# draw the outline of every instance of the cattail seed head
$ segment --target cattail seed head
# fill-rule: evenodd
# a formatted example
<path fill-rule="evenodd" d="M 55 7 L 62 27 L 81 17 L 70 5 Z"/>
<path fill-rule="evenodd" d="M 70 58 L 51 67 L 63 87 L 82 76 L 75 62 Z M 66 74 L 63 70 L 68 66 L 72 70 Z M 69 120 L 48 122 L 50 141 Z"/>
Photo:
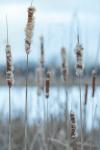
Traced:
<path fill-rule="evenodd" d="M 35 11 L 35 8 L 31 6 L 28 8 L 28 22 L 32 22 L 33 20 L 33 15 Z"/>
<path fill-rule="evenodd" d="M 75 48 L 76 58 L 76 62 L 77 60 L 76 65 L 76 75 L 79 76 L 83 74 L 83 68 L 84 70 L 83 63 L 83 48 L 81 44 L 79 43 L 79 39 L 78 42 Z"/>
<path fill-rule="evenodd" d="M 62 61 L 63 65 L 64 63 L 66 67 L 66 49 L 63 47 L 61 50 Z"/>
<path fill-rule="evenodd" d="M 64 48 L 62 48 L 61 51 L 62 65 L 62 72 L 61 70 L 63 78 L 66 83 L 67 80 L 68 72 L 68 68 L 66 58 L 66 49 Z"/>
<path fill-rule="evenodd" d="M 29 54 L 30 50 L 30 48 L 32 40 L 33 32 L 34 24 L 35 20 L 34 22 L 35 19 L 34 18 L 35 8 L 32 6 L 31 5 L 28 9 L 28 20 L 25 31 L 26 36 L 25 39 L 25 49 L 27 54 Z"/>
<path fill-rule="evenodd" d="M 47 74 L 45 84 L 45 90 L 46 96 L 45 94 L 46 98 L 49 98 L 50 85 L 50 73 L 48 71 Z"/>
<path fill-rule="evenodd" d="M 42 35 L 40 38 L 40 44 L 41 54 L 40 63 L 43 68 L 44 66 L 44 39 Z"/>
<path fill-rule="evenodd" d="M 8 43 L 6 46 L 6 78 L 8 86 L 11 87 L 14 83 L 14 78 L 13 69 L 12 58 L 11 51 L 11 47 Z"/>
<path fill-rule="evenodd" d="M 92 72 L 92 96 L 93 98 L 95 94 L 96 82 L 96 73 L 95 68 Z"/>
<path fill-rule="evenodd" d="M 85 94 L 84 101 L 84 105 L 87 105 L 87 101 L 88 93 L 88 82 L 86 80 L 85 85 Z"/>
<path fill-rule="evenodd" d="M 76 120 L 75 113 L 71 111 L 70 113 L 70 117 L 71 129 L 71 137 L 72 139 L 76 139 L 77 137 L 77 125 Z"/>

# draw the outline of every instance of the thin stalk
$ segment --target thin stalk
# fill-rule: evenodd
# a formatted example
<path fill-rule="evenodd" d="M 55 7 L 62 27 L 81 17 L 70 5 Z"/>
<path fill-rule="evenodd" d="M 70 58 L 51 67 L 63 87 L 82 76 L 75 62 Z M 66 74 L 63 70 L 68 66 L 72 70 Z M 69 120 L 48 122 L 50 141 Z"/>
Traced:
<path fill-rule="evenodd" d="M 44 92 L 43 95 L 43 118 L 44 126 L 43 124 L 44 128 L 44 136 L 45 134 L 45 124 L 46 114 L 45 101 Z"/>
<path fill-rule="evenodd" d="M 7 35 L 7 45 L 8 43 L 8 36 L 9 38 L 8 32 L 9 34 L 8 29 L 8 20 L 6 15 L 6 23 Z"/>
<path fill-rule="evenodd" d="M 12 148 L 11 135 L 11 87 L 9 85 L 9 150 L 13 149 Z"/>
<path fill-rule="evenodd" d="M 48 129 L 49 120 L 48 122 L 49 114 L 49 109 L 48 98 L 46 100 L 46 105 L 47 111 L 46 109 L 47 117 L 47 150 L 49 149 L 48 144 L 48 137 L 49 133 L 48 135 L 49 127 Z"/>
<path fill-rule="evenodd" d="M 28 126 L 28 71 L 29 73 L 28 68 L 28 55 L 27 53 L 27 57 L 26 68 L 26 92 L 25 105 L 25 150 L 28 150 L 28 142 L 27 141 L 29 140 L 27 140 Z"/>
<path fill-rule="evenodd" d="M 88 106 L 84 105 L 84 140 L 86 143 L 86 126 L 87 128 L 86 122 L 87 118 L 86 115 L 87 107 Z"/>
<path fill-rule="evenodd" d="M 45 143 L 46 138 L 45 131 L 46 118 L 46 112 L 45 103 L 45 99 L 44 92 L 42 92 L 42 96 L 43 104 L 43 134 L 44 146 L 46 150 L 46 143 L 45 145 L 46 141 Z"/>
<path fill-rule="evenodd" d="M 94 98 L 93 96 L 92 107 L 92 122 L 91 135 L 91 139 L 90 150 L 92 150 L 92 146 L 91 145 L 93 141 L 92 142 L 93 138 L 92 136 L 93 130 L 93 108 L 94 102 Z"/>
<path fill-rule="evenodd" d="M 68 143 L 70 146 L 70 141 L 69 128 L 70 124 L 68 110 L 68 87 L 66 82 L 64 82 L 64 85 L 66 97 L 66 112 L 65 110 L 66 114 L 65 117 L 66 115 L 66 120 L 65 118 L 66 122 L 66 126 L 67 136 Z M 68 79 L 67 80 L 68 82 Z"/>
<path fill-rule="evenodd" d="M 64 83 L 65 95 L 66 95 L 65 106 L 65 114 L 66 126 L 66 130 L 69 131 L 67 130 L 68 128 L 68 117 L 67 119 L 68 115 L 68 92 L 67 88 L 66 83 Z M 68 132 L 67 134 L 68 137 Z"/>
<path fill-rule="evenodd" d="M 81 91 L 82 93 L 81 88 L 81 78 L 79 74 L 79 83 L 80 97 L 80 116 L 81 130 L 81 150 L 83 150 L 83 115 L 82 108 L 82 104 Z"/>
<path fill-rule="evenodd" d="M 94 129 L 94 125 L 96 117 L 96 113 L 97 105 L 95 107 L 94 114 L 93 111 L 94 101 L 94 97 L 93 99 L 92 106 L 92 126 L 91 133 L 92 131 L 91 135 L 91 139 L 90 150 L 92 150 L 92 145 L 94 140 L 95 142 L 94 137 L 94 131 L 93 131 Z"/>
<path fill-rule="evenodd" d="M 33 5 L 33 1 L 35 0 L 31 0 L 31 7 Z"/>
<path fill-rule="evenodd" d="M 37 115 L 38 125 L 42 124 L 41 123 L 41 119 L 40 106 L 40 96 L 38 94 L 37 99 L 37 113 L 38 117 Z"/>
<path fill-rule="evenodd" d="M 94 114 L 93 121 L 93 129 L 94 129 L 94 126 L 96 117 L 97 105 L 96 103 Z M 95 133 L 95 131 L 93 130 L 93 136 L 91 137 L 94 137 Z M 95 140 L 94 139 L 94 141 L 95 141 Z"/>

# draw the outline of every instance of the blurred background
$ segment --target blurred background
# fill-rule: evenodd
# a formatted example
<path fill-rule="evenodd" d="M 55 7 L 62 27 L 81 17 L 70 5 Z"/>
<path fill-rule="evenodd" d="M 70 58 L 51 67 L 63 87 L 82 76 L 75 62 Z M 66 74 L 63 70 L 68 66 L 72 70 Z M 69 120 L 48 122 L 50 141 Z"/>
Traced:
<path fill-rule="evenodd" d="M 98 133 L 100 125 L 100 104 L 99 100 L 100 94 L 99 90 L 100 78 L 99 73 L 100 75 L 100 27 L 100 4 L 99 0 L 41 0 L 34 0 L 32 4 L 36 7 L 35 20 L 35 26 L 32 44 L 31 48 L 31 52 L 29 56 L 29 68 L 28 83 L 29 87 L 28 94 L 28 107 L 29 141 L 28 141 L 30 150 L 33 150 L 33 147 L 43 150 L 38 146 L 43 144 L 43 141 L 41 139 L 42 131 L 38 131 L 38 128 L 43 120 L 43 102 L 46 98 L 42 95 L 38 95 L 37 89 L 36 78 L 36 70 L 40 63 L 41 52 L 40 47 L 40 37 L 43 36 L 44 40 L 44 51 L 45 69 L 45 73 L 49 68 L 53 71 L 52 81 L 50 89 L 49 106 L 50 107 L 49 114 L 49 121 L 50 131 L 49 136 L 59 139 L 64 142 L 66 141 L 65 126 L 65 103 L 66 95 L 61 75 L 61 48 L 64 47 L 66 48 L 67 56 L 68 60 L 69 76 L 67 88 L 68 90 L 68 111 L 73 110 L 77 117 L 77 124 L 79 121 L 79 93 L 78 80 L 75 73 L 75 65 L 76 61 L 75 56 L 75 48 L 77 40 L 77 32 L 79 32 L 80 42 L 84 49 L 83 53 L 84 73 L 82 77 L 82 102 L 84 102 L 85 88 L 85 81 L 88 81 L 89 86 L 88 95 L 88 104 L 86 108 L 86 123 L 85 134 L 87 141 L 91 142 L 91 134 L 94 134 L 95 143 L 99 150 L 99 145 L 98 141 L 100 138 L 100 134 Z M 6 56 L 5 52 L 6 40 L 6 15 L 8 19 L 9 33 L 9 42 L 12 48 L 12 53 L 14 68 L 15 83 L 12 88 L 11 95 L 12 99 L 11 103 L 12 107 L 12 115 L 13 145 L 13 149 L 23 150 L 24 136 L 24 120 L 25 98 L 25 86 L 26 64 L 25 41 L 24 43 L 25 35 L 25 28 L 27 21 L 27 10 L 31 3 L 31 0 L 22 1 L 18 0 L 0 0 L 0 68 L 0 129 L 0 149 L 5 150 L 7 149 L 8 133 L 8 109 L 9 111 L 8 102 L 8 87 L 6 83 Z M 94 98 L 92 98 L 91 93 L 92 89 L 91 85 L 92 81 L 92 77 L 91 75 L 93 68 L 96 68 L 96 74 L 97 72 L 96 81 L 96 89 Z M 58 145 L 54 145 L 50 149 L 59 149 Z M 78 126 L 78 130 L 80 133 L 80 126 Z M 93 115 L 95 116 L 94 121 L 93 120 Z"/>

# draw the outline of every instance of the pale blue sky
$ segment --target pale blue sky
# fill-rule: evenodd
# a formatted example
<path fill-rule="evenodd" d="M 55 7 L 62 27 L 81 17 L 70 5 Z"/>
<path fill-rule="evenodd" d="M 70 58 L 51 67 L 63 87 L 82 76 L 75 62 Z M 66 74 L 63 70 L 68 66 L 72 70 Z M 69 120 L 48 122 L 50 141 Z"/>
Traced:
<path fill-rule="evenodd" d="M 78 14 L 79 21 L 79 25 L 81 38 L 81 42 L 83 43 L 83 47 L 85 48 L 84 53 L 84 60 L 89 60 L 90 57 L 94 62 L 96 54 L 98 42 L 98 38 L 100 30 L 99 25 L 100 27 L 100 1 L 98 0 L 34 0 L 34 5 L 36 6 L 37 10 L 36 15 L 36 19 L 34 35 L 32 46 L 32 51 L 30 56 L 30 60 L 36 61 L 39 57 L 39 37 L 42 35 L 40 34 L 44 35 L 45 39 L 45 50 L 46 62 L 49 59 L 56 57 L 58 61 L 59 60 L 60 54 L 60 49 L 63 45 L 68 49 L 68 53 L 74 56 L 74 50 L 76 33 L 75 30 L 77 22 L 73 16 L 74 12 Z M 24 42 L 24 29 L 26 24 L 27 16 L 27 8 L 30 4 L 31 0 L 0 0 L 0 53 L 1 59 L 0 63 L 4 63 L 5 61 L 5 53 L 6 33 L 5 18 L 6 14 L 8 15 L 9 29 L 9 40 L 12 46 L 13 54 L 13 58 L 14 62 L 25 59 Z"/>

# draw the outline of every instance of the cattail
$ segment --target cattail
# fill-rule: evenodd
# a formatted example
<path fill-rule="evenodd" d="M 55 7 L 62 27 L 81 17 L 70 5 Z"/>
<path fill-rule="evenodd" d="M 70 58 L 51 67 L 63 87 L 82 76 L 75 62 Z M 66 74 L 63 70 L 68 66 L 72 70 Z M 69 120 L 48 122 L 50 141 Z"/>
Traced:
<path fill-rule="evenodd" d="M 47 140 L 49 135 L 48 129 L 49 130 L 48 124 L 49 118 L 49 103 L 48 99 L 50 95 L 49 96 L 50 92 L 50 74 L 48 70 L 46 77 L 45 84 L 45 98 L 47 99 L 46 104 L 46 115 L 47 127 L 46 126 L 47 132 L 47 138 L 46 136 Z M 47 142 L 47 150 L 49 149 L 48 144 L 48 139 Z M 45 104 L 45 101 L 44 102 Z M 45 115 L 44 116 L 45 118 Z"/>
<path fill-rule="evenodd" d="M 83 48 L 79 41 L 79 34 L 77 37 L 77 42 L 75 50 L 76 56 L 76 61 L 77 59 L 76 66 L 76 75 L 77 75 L 79 80 L 79 84 L 80 98 L 80 117 L 81 131 L 81 150 L 83 150 L 83 114 L 82 110 L 83 112 L 82 107 L 82 99 L 81 94 L 82 96 L 81 91 L 81 76 L 83 73 L 83 68 L 84 70 L 83 63 Z"/>
<path fill-rule="evenodd" d="M 96 82 L 96 73 L 95 68 L 92 72 L 92 96 L 93 98 L 95 94 Z"/>
<path fill-rule="evenodd" d="M 44 39 L 42 35 L 40 38 L 40 44 L 41 54 L 40 63 L 43 68 L 44 66 Z"/>
<path fill-rule="evenodd" d="M 77 61 L 76 66 L 76 75 L 78 76 L 82 75 L 84 67 L 83 66 L 83 48 L 81 44 L 79 42 L 79 38 L 78 36 L 78 41 L 75 48 L 76 58 Z"/>
<path fill-rule="evenodd" d="M 6 74 L 6 78 L 8 86 L 11 87 L 14 83 L 14 78 L 13 69 L 12 58 L 11 51 L 11 47 L 8 43 L 6 46 L 6 63 L 7 67 Z"/>
<path fill-rule="evenodd" d="M 74 112 L 71 111 L 70 113 L 70 117 L 71 129 L 71 137 L 72 139 L 76 139 L 77 137 L 77 127 L 76 118 Z"/>
<path fill-rule="evenodd" d="M 67 81 L 68 69 L 67 63 L 66 60 L 66 50 L 67 49 L 63 48 L 61 50 L 62 64 L 62 75 L 65 82 Z"/>
<path fill-rule="evenodd" d="M 68 79 L 68 64 L 66 54 L 66 50 L 67 49 L 63 48 L 61 50 L 62 66 L 61 67 L 62 71 L 61 71 L 63 79 L 65 94 L 65 110 L 64 111 L 65 115 L 64 113 L 66 125 L 66 130 L 68 141 L 69 144 L 69 130 L 68 132 L 69 128 L 68 130 L 69 123 L 68 108 L 68 83 L 67 85 Z"/>
<path fill-rule="evenodd" d="M 49 98 L 50 85 L 50 75 L 48 71 L 47 74 L 45 84 L 45 90 L 46 96 L 45 94 L 46 98 Z"/>
<path fill-rule="evenodd" d="M 9 43 L 8 40 L 8 24 L 7 15 L 6 18 L 6 23 L 7 33 L 7 37 L 6 52 L 6 80 L 8 85 L 9 91 L 9 142 L 8 149 L 11 150 L 12 150 L 12 137 L 11 139 L 12 135 L 12 122 L 11 119 L 12 121 L 11 116 L 11 88 L 14 83 L 14 76 L 13 72 L 14 68 L 13 70 L 12 58 L 11 51 L 11 46 L 7 43 Z"/>
<path fill-rule="evenodd" d="M 7 149 L 12 150 L 12 142 L 11 138 L 12 134 L 11 128 L 12 124 L 11 119 L 11 88 L 14 83 L 14 78 L 13 69 L 12 58 L 11 51 L 11 47 L 8 43 L 8 42 L 7 40 L 6 49 L 6 79 L 9 89 L 9 147 L 8 145 L 9 148 Z"/>
<path fill-rule="evenodd" d="M 27 54 L 29 54 L 30 50 L 31 43 L 32 41 L 33 32 L 34 26 L 34 21 L 35 23 L 34 19 L 35 21 L 34 17 L 35 9 L 33 6 L 30 6 L 28 9 L 28 20 L 25 31 L 26 36 L 25 41 L 25 49 Z"/>
<path fill-rule="evenodd" d="M 88 93 L 88 82 L 86 80 L 85 85 L 85 94 L 84 101 L 84 105 L 87 105 L 87 101 Z"/>
<path fill-rule="evenodd" d="M 25 49 L 27 56 L 26 61 L 27 59 L 26 64 L 26 70 L 27 68 L 26 73 L 26 91 L 25 95 L 26 93 L 25 100 L 25 150 L 29 149 L 28 148 L 28 79 L 29 67 L 29 63 L 28 59 L 29 61 L 28 56 L 30 55 L 28 55 L 30 52 L 31 45 L 33 33 L 34 25 L 35 20 L 34 22 L 35 19 L 34 18 L 35 9 L 32 5 L 32 2 L 31 5 L 28 9 L 28 19 L 25 31 Z"/>

